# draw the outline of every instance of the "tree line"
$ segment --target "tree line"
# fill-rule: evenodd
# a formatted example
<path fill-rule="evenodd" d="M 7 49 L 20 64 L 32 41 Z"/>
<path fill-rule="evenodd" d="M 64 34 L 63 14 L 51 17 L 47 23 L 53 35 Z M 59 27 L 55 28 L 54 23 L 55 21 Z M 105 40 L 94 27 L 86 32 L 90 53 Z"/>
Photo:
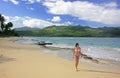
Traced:
<path fill-rule="evenodd" d="M 27 30 L 22 30 L 26 27 L 14 29 L 22 36 L 40 36 L 55 37 L 120 37 L 120 27 L 106 27 L 96 28 L 92 28 L 88 26 L 84 26 L 78 25 L 76 26 L 50 26 L 42 29 L 38 29 L 37 27 L 37 29 L 33 28 L 27 28 L 26 29 Z"/>

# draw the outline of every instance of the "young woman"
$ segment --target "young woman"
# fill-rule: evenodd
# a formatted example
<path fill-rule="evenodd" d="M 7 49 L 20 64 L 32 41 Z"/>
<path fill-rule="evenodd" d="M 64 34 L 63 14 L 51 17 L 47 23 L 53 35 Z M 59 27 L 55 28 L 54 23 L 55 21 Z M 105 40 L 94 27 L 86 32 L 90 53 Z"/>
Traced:
<path fill-rule="evenodd" d="M 78 43 L 76 43 L 74 48 L 73 57 L 75 61 L 75 70 L 78 71 L 77 67 L 79 62 L 79 57 L 81 57 L 81 48 L 80 48 Z"/>

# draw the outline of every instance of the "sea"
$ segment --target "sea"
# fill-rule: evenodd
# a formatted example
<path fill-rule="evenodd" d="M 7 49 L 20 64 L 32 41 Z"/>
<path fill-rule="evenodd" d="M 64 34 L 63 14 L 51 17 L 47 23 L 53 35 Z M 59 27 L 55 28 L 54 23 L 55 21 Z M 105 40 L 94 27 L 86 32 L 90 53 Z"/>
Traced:
<path fill-rule="evenodd" d="M 55 55 L 61 57 L 65 59 L 72 60 L 72 57 L 73 49 L 76 43 L 79 43 L 80 46 L 82 51 L 81 50 L 82 54 L 83 54 L 93 59 L 95 59 L 99 61 L 99 60 L 103 60 L 109 62 L 109 64 L 114 65 L 115 65 L 119 66 L 120 64 L 120 38 L 113 38 L 97 37 L 23 37 L 23 38 L 16 41 L 14 42 L 19 43 L 26 44 L 37 45 L 38 41 L 39 42 L 43 42 L 43 41 L 47 43 L 52 43 L 52 45 L 40 46 L 39 44 L 40 48 L 43 48 L 43 52 L 49 54 Z M 106 63 L 105 61 L 104 63 Z"/>

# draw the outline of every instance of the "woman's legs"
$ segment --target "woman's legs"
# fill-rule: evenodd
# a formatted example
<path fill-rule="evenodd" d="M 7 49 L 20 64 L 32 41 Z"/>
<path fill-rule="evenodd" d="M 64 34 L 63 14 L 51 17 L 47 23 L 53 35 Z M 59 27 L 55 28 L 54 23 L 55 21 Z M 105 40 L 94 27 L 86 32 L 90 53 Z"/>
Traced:
<path fill-rule="evenodd" d="M 77 72 L 77 68 L 79 61 L 79 56 L 75 56 L 75 68 Z"/>

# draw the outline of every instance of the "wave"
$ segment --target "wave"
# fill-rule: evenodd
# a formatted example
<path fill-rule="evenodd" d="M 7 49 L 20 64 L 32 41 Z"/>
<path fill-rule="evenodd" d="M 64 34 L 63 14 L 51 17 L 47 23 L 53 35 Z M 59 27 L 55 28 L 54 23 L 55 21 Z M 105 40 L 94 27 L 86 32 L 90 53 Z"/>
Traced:
<path fill-rule="evenodd" d="M 87 55 L 87 57 L 90 57 L 99 59 L 112 60 L 116 61 L 120 61 L 120 49 L 118 48 L 114 48 L 104 47 L 90 46 L 81 46 L 82 53 L 85 55 Z M 50 50 L 51 48 L 54 49 L 64 49 L 73 51 L 74 46 L 65 44 L 56 44 L 58 45 L 47 46 L 48 49 L 48 46 Z"/>

